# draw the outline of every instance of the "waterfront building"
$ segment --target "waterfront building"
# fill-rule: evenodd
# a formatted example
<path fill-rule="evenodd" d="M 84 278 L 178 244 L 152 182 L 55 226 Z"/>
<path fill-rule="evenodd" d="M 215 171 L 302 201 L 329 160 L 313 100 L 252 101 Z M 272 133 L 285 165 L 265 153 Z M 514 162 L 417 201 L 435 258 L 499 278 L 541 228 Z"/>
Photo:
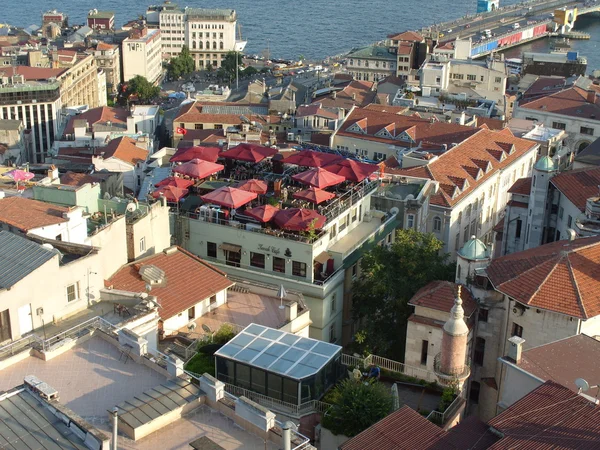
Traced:
<path fill-rule="evenodd" d="M 585 76 L 587 65 L 587 57 L 579 56 L 578 52 L 569 52 L 563 53 L 543 53 L 523 52 L 523 60 L 522 73 L 547 76 L 559 76 L 567 78 L 574 76 Z"/>
<path fill-rule="evenodd" d="M 429 45 L 421 34 L 413 31 L 405 31 L 405 32 L 393 35 L 389 35 L 387 39 L 387 45 L 394 50 L 397 56 L 396 75 L 399 78 L 408 82 L 415 81 L 418 69 L 424 61 L 428 51 Z"/>
<path fill-rule="evenodd" d="M 157 83 L 163 74 L 161 53 L 162 49 L 162 40 L 161 31 L 145 27 L 140 29 L 136 28 L 132 29 L 129 33 L 129 37 L 124 40 L 122 44 L 123 66 L 123 81 L 126 82 L 138 75 L 145 77 L 151 83 Z"/>
<path fill-rule="evenodd" d="M 68 15 L 64 13 L 60 12 L 56 10 L 49 10 L 49 11 L 42 13 L 42 27 L 49 24 L 53 23 L 57 25 L 61 28 L 68 28 Z"/>
<path fill-rule="evenodd" d="M 355 79 L 361 81 L 376 81 L 396 74 L 396 54 L 389 48 L 385 46 L 369 46 L 351 51 L 346 57 L 346 71 Z"/>
<path fill-rule="evenodd" d="M 87 26 L 92 29 L 110 30 L 114 30 L 114 17 L 115 15 L 113 11 L 100 11 L 96 9 L 88 11 L 87 20 Z"/>
<path fill-rule="evenodd" d="M 108 93 L 114 96 L 117 94 L 119 86 L 122 80 L 121 77 L 121 67 L 120 50 L 118 45 L 108 44 L 100 41 L 93 50 L 97 67 L 105 72 L 106 76 L 106 86 Z"/>

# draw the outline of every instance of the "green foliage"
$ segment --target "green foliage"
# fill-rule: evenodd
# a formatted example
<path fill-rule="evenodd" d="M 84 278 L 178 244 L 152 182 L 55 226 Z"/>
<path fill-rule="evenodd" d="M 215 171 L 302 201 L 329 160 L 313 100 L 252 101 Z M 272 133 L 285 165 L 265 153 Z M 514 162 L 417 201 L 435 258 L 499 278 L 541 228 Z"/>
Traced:
<path fill-rule="evenodd" d="M 221 63 L 221 66 L 220 70 L 224 79 L 230 81 L 236 78 L 236 58 L 238 67 L 242 66 L 243 62 L 241 53 L 237 52 L 229 51 L 225 56 Z"/>
<path fill-rule="evenodd" d="M 346 379 L 333 389 L 324 400 L 330 402 L 334 405 L 324 414 L 322 425 L 337 435 L 342 434 L 349 437 L 353 437 L 388 415 L 391 411 L 393 404 L 391 393 L 383 383 L 376 382 L 372 384 Z"/>
<path fill-rule="evenodd" d="M 147 102 L 152 99 L 158 97 L 160 93 L 160 87 L 155 86 L 148 81 L 145 77 L 138 75 L 133 78 L 128 82 L 127 87 L 127 96 L 136 95 L 141 102 L 143 103 Z"/>
<path fill-rule="evenodd" d="M 214 356 L 200 353 L 196 353 L 185 365 L 185 370 L 199 375 L 203 375 L 204 373 L 208 373 L 213 376 L 215 376 L 215 363 Z"/>
<path fill-rule="evenodd" d="M 361 274 L 353 285 L 353 317 L 361 323 L 365 336 L 363 345 L 376 354 L 398 360 L 403 360 L 406 322 L 413 309 L 407 303 L 418 290 L 433 280 L 454 280 L 454 265 L 448 263 L 448 255 L 439 254 L 444 244 L 432 235 L 410 230 L 397 230 L 395 243 L 390 248 L 377 246 L 363 256 L 361 263 Z"/>
<path fill-rule="evenodd" d="M 191 56 L 189 50 L 187 46 L 183 46 L 182 50 L 178 56 L 171 59 L 167 67 L 168 73 L 171 78 L 176 80 L 182 77 L 184 77 L 192 73 L 195 69 L 195 64 L 194 60 Z"/>
<path fill-rule="evenodd" d="M 213 342 L 216 344 L 225 344 L 234 337 L 236 333 L 232 325 L 228 324 L 223 324 L 215 334 L 214 333 Z"/>
<path fill-rule="evenodd" d="M 264 67 L 259 71 L 264 74 L 270 72 L 270 69 L 268 67 Z"/>
<path fill-rule="evenodd" d="M 269 197 L 267 201 L 268 204 L 272 206 L 278 206 L 279 204 L 279 200 L 277 198 L 273 197 Z"/>
<path fill-rule="evenodd" d="M 457 391 L 454 387 L 450 386 L 445 388 L 442 394 L 438 408 L 438 411 L 443 412 L 450 406 L 455 399 L 457 395 Z"/>
<path fill-rule="evenodd" d="M 259 72 L 255 67 L 251 66 L 247 66 L 244 70 L 243 72 L 243 76 L 246 77 L 251 77 L 259 73 Z"/>

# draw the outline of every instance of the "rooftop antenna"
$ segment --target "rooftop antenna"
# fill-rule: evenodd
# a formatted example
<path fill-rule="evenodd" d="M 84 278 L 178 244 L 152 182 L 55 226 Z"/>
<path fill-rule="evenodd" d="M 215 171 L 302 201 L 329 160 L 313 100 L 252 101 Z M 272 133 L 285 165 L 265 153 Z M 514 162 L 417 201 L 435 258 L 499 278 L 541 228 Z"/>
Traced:
<path fill-rule="evenodd" d="M 590 389 L 598 388 L 598 393 L 597 391 L 596 398 L 597 398 L 600 393 L 600 385 L 596 385 L 590 386 L 590 385 L 585 379 L 581 378 L 577 378 L 575 381 L 575 384 L 578 388 L 578 394 L 581 394 L 582 392 L 586 392 Z"/>

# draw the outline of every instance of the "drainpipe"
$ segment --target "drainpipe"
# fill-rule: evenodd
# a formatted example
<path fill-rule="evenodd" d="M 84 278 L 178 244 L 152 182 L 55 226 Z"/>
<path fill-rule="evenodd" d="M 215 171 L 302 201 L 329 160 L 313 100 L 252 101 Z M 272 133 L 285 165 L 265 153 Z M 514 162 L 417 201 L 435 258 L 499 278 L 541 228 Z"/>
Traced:
<path fill-rule="evenodd" d="M 112 450 L 117 450 L 118 426 L 118 408 L 116 407 L 111 411 L 113 425 L 112 442 Z"/>
<path fill-rule="evenodd" d="M 283 446 L 283 450 L 291 450 L 291 428 L 294 424 L 289 421 L 285 421 L 282 427 L 283 433 L 282 432 Z"/>

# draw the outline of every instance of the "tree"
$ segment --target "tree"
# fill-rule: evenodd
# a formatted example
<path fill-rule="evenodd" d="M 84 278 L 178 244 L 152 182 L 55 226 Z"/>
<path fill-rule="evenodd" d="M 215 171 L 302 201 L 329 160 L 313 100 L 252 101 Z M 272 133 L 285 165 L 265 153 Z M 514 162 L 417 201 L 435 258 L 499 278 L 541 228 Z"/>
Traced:
<path fill-rule="evenodd" d="M 251 66 L 247 66 L 243 71 L 242 73 L 244 77 L 251 77 L 259 73 L 259 72 L 255 67 Z"/>
<path fill-rule="evenodd" d="M 226 75 L 229 81 L 235 79 L 236 75 L 236 68 L 242 65 L 243 63 L 242 57 L 241 53 L 237 52 L 229 51 L 225 56 L 221 63 L 221 67 Z M 237 66 L 236 65 L 236 58 L 237 60 Z"/>
<path fill-rule="evenodd" d="M 176 57 L 171 58 L 167 68 L 169 76 L 173 79 L 177 80 L 181 77 L 187 76 L 192 73 L 195 69 L 195 64 L 194 60 L 191 56 L 189 50 L 187 46 L 183 46 L 183 47 L 179 55 Z"/>
<path fill-rule="evenodd" d="M 160 93 L 160 87 L 156 86 L 152 84 L 143 76 L 138 75 L 133 78 L 127 83 L 127 96 L 136 95 L 141 102 L 147 102 L 152 99 L 157 97 Z"/>
<path fill-rule="evenodd" d="M 375 382 L 371 384 L 350 379 L 346 379 L 334 388 L 332 393 L 328 395 L 328 399 L 334 404 L 325 414 L 322 421 L 323 426 L 337 435 L 341 434 L 350 437 L 355 436 L 385 417 L 391 412 L 393 403 L 391 393 L 383 383 Z"/>
<path fill-rule="evenodd" d="M 359 322 L 365 335 L 363 344 L 379 355 L 403 361 L 406 323 L 412 309 L 407 303 L 419 289 L 434 280 L 454 280 L 454 264 L 448 264 L 448 254 L 440 254 L 443 244 L 430 233 L 426 234 L 409 229 L 396 231 L 396 239 L 390 249 L 378 245 L 362 257 L 360 277 L 353 284 L 352 302 L 353 306 L 353 318 Z"/>

